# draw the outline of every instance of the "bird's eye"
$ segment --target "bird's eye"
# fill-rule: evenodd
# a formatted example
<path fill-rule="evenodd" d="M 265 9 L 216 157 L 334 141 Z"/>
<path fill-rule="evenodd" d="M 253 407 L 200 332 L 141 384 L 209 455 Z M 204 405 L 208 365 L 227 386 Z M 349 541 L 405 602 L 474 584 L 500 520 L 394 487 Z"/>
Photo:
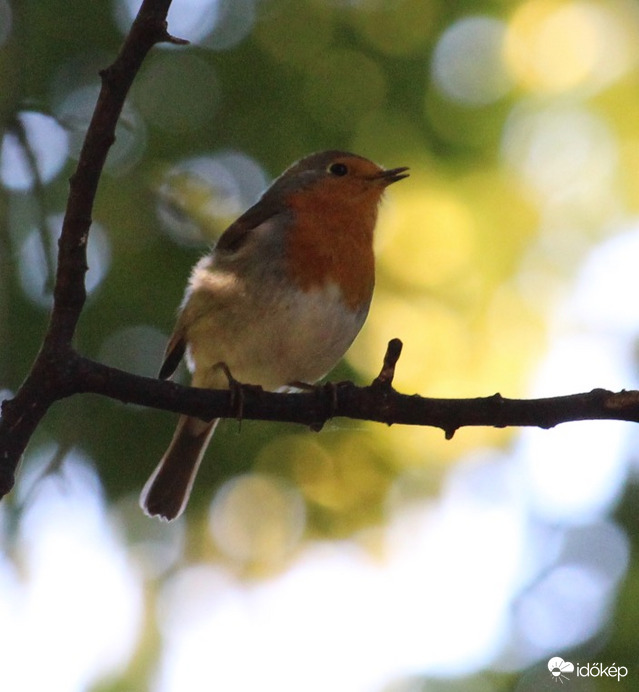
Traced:
<path fill-rule="evenodd" d="M 341 163 L 334 163 L 329 166 L 328 171 L 332 174 L 338 176 L 345 176 L 348 172 L 348 168 L 345 164 Z"/>

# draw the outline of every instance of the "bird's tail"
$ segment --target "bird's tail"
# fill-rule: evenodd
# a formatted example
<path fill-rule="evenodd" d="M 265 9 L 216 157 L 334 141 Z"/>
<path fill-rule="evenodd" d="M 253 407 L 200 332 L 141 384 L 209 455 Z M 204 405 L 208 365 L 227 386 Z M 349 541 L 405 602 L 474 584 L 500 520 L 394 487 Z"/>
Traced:
<path fill-rule="evenodd" d="M 169 521 L 179 516 L 185 510 L 200 463 L 219 419 L 206 422 L 198 418 L 181 415 L 179 419 L 172 441 L 158 465 L 143 488 L 140 498 L 140 504 L 145 513 L 150 516 L 156 516 Z"/>

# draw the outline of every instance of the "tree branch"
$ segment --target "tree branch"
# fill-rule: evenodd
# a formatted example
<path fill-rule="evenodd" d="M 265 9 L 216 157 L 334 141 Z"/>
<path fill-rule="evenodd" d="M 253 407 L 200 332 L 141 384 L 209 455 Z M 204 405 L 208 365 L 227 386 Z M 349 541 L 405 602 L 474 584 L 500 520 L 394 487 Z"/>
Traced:
<path fill-rule="evenodd" d="M 229 391 L 200 389 L 131 374 L 79 356 L 75 358 L 73 372 L 77 392 L 91 392 L 129 403 L 196 416 L 206 419 L 240 417 L 244 419 L 300 423 L 316 429 L 335 416 L 385 423 L 440 427 L 450 439 L 458 428 L 470 426 L 490 426 L 494 427 L 527 426 L 550 428 L 562 423 L 586 420 L 615 420 L 639 422 L 639 391 L 613 392 L 598 388 L 586 393 L 538 399 L 509 399 L 497 394 L 486 397 L 463 399 L 430 398 L 398 393 L 392 386 L 392 371 L 401 351 L 400 339 L 393 339 L 389 344 L 380 375 L 369 386 L 359 387 L 350 382 L 330 383 L 299 393 L 268 392 L 251 385 L 242 385 L 241 412 L 237 408 Z"/>
<path fill-rule="evenodd" d="M 13 487 L 16 467 L 29 440 L 48 408 L 57 400 L 79 393 L 94 393 L 126 402 L 207 418 L 228 417 L 293 422 L 319 429 L 327 419 L 337 416 L 395 424 L 434 426 L 443 429 L 448 439 L 462 426 L 533 426 L 548 428 L 568 421 L 606 419 L 639 422 L 639 392 L 596 389 L 588 393 L 531 400 L 506 399 L 499 394 L 475 399 L 437 399 L 397 393 L 391 384 L 403 344 L 395 338 L 389 344 L 379 376 L 368 387 L 358 387 L 349 382 L 331 383 L 293 394 L 266 392 L 255 386 L 242 386 L 241 410 L 237 410 L 231 392 L 189 388 L 177 384 L 133 375 L 85 358 L 72 349 L 72 340 L 85 300 L 86 247 L 97 186 L 110 147 L 115 137 L 115 127 L 130 87 L 147 53 L 157 42 L 186 43 L 167 34 L 166 17 L 171 0 L 145 0 L 115 62 L 101 73 L 102 87 L 75 172 L 70 181 L 70 192 L 60 240 L 53 310 L 42 347 L 27 378 L 13 399 L 2 402 L 0 422 L 0 498 Z"/>
<path fill-rule="evenodd" d="M 0 498 L 13 487 L 15 470 L 28 441 L 45 413 L 54 401 L 74 392 L 69 370 L 76 357 L 71 344 L 86 297 L 84 279 L 87 268 L 86 249 L 97 187 L 108 152 L 115 139 L 115 128 L 129 89 L 147 53 L 157 42 L 186 43 L 167 34 L 166 17 L 172 0 L 144 0 L 130 31 L 112 65 L 101 73 L 102 86 L 80 155 L 76 171 L 70 181 L 70 190 L 60 239 L 53 307 L 48 328 L 40 351 L 28 376 L 13 399 L 2 403 L 0 423 Z"/>

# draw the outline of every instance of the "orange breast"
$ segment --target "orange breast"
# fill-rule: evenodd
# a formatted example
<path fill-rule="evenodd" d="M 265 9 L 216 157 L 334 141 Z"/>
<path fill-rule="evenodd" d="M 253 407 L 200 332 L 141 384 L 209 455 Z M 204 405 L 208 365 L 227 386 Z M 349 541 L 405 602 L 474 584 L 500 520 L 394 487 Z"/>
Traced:
<path fill-rule="evenodd" d="M 294 214 L 294 222 L 286 240 L 286 258 L 291 278 L 304 291 L 333 282 L 340 287 L 346 304 L 355 311 L 370 301 L 374 284 L 373 234 L 376 221 L 379 196 L 376 192 L 364 195 L 356 202 L 342 205 L 336 204 L 333 197 L 320 195 L 316 190 L 311 194 L 298 193 L 290 195 L 286 202 Z"/>

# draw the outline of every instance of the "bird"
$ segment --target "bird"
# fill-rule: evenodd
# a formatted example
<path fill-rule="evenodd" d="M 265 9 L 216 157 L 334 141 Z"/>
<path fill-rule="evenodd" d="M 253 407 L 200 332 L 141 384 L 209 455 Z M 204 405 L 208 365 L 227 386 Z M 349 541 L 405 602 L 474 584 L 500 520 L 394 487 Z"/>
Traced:
<path fill-rule="evenodd" d="M 388 186 L 407 177 L 408 167 L 385 169 L 362 156 L 336 149 L 307 155 L 286 169 L 250 208 L 224 231 L 211 251 L 194 265 L 159 372 L 159 379 L 170 378 L 184 356 L 192 376 L 192 387 L 215 389 L 229 388 L 232 380 L 274 391 L 288 388 L 293 383 L 316 383 L 337 364 L 358 334 L 368 314 L 375 281 L 373 238 L 381 197 Z M 140 504 L 145 514 L 169 521 L 184 513 L 199 466 L 219 419 L 208 421 L 181 414 L 171 443 L 141 492 Z"/>

